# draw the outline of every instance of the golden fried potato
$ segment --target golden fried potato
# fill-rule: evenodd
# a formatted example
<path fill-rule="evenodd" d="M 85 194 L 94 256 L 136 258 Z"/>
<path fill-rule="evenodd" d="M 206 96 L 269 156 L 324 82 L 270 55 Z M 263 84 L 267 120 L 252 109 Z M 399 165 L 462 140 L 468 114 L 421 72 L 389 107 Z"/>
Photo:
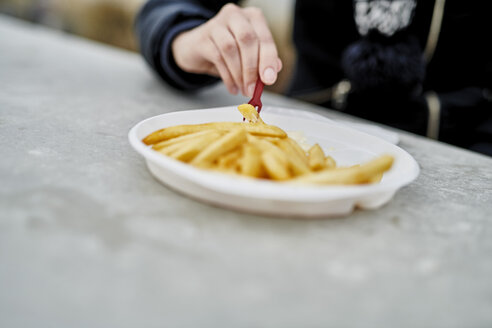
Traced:
<path fill-rule="evenodd" d="M 310 172 L 309 166 L 305 163 L 305 155 L 303 156 L 299 155 L 298 151 L 294 148 L 287 138 L 285 139 L 281 139 L 276 142 L 279 148 L 283 150 L 289 162 L 294 175 L 301 175 L 306 174 Z"/>
<path fill-rule="evenodd" d="M 169 154 L 169 156 L 181 161 L 188 162 L 192 160 L 206 147 L 217 140 L 221 137 L 221 133 L 218 131 L 213 131 L 213 133 L 205 135 L 198 139 L 194 139 L 188 140 L 177 150 Z"/>
<path fill-rule="evenodd" d="M 217 131 L 213 130 L 203 130 L 205 131 L 201 131 L 183 135 L 181 136 L 166 140 L 153 144 L 152 148 L 155 150 L 159 150 L 178 143 L 185 141 L 199 138 L 207 134 L 215 133 Z"/>
<path fill-rule="evenodd" d="M 369 183 L 371 180 L 390 169 L 393 163 L 393 157 L 389 155 L 383 155 L 379 157 L 363 164 L 344 168 L 335 168 L 327 169 L 305 175 L 294 179 L 293 182 L 299 183 L 314 184 L 360 184 Z"/>
<path fill-rule="evenodd" d="M 285 131 L 275 126 L 265 124 L 254 107 L 248 104 L 243 104 L 237 108 L 249 122 L 218 122 L 198 124 L 177 125 L 158 130 L 145 137 L 142 141 L 148 145 L 152 145 L 152 149 L 172 158 L 198 167 L 251 177 L 299 184 L 338 185 L 376 183 L 381 181 L 384 173 L 392 167 L 394 158 L 389 155 L 383 155 L 365 163 L 354 165 L 350 167 L 338 167 L 334 158 L 325 154 L 319 144 L 315 144 L 306 152 L 299 143 L 287 135 Z"/>
<path fill-rule="evenodd" d="M 153 132 L 142 140 L 146 145 L 150 145 L 170 139 L 179 137 L 185 135 L 211 129 L 227 132 L 238 128 L 242 128 L 254 135 L 286 138 L 287 134 L 283 130 L 275 126 L 264 124 L 256 124 L 240 122 L 215 122 L 211 123 L 197 124 L 172 126 Z"/>
<path fill-rule="evenodd" d="M 324 168 L 326 164 L 325 155 L 321 147 L 316 143 L 309 149 L 308 154 L 308 161 L 310 169 L 314 171 L 317 171 Z"/>
<path fill-rule="evenodd" d="M 261 122 L 259 123 L 264 123 L 262 119 L 260 118 L 259 114 L 255 108 L 255 107 L 249 104 L 242 104 L 238 106 L 238 109 L 247 121 L 251 123 L 256 123 Z"/>
<path fill-rule="evenodd" d="M 241 128 L 237 128 L 229 132 L 218 139 L 211 143 L 202 150 L 191 162 L 192 165 L 199 166 L 206 166 L 213 162 L 220 156 L 228 152 L 241 145 L 247 139 L 246 130 Z"/>
<path fill-rule="evenodd" d="M 262 173 L 262 165 L 261 152 L 254 144 L 248 143 L 243 146 L 243 155 L 240 161 L 240 173 L 247 176 L 252 177 L 260 177 Z"/>

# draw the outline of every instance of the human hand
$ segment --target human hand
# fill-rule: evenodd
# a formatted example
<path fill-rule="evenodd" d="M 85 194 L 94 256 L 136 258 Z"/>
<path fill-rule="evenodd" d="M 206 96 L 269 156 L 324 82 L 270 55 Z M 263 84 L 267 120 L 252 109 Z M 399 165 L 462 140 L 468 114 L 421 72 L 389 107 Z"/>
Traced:
<path fill-rule="evenodd" d="M 278 55 L 277 49 L 265 18 L 260 9 L 252 7 L 241 8 L 233 4 L 226 4 L 217 15 L 205 23 L 193 29 L 179 34 L 172 43 L 172 51 L 176 64 L 183 70 L 190 73 L 207 74 L 220 77 L 231 94 L 237 94 L 240 90 L 243 95 L 252 97 L 257 76 L 267 85 L 271 85 L 276 81 L 278 73 L 282 67 L 282 63 Z"/>

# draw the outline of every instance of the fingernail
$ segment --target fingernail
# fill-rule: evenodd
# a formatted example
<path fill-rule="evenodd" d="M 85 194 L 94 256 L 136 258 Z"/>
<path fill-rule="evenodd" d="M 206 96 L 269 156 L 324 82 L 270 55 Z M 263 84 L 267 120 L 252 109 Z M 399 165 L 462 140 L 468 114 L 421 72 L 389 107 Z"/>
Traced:
<path fill-rule="evenodd" d="M 235 85 L 231 87 L 231 93 L 235 95 L 237 94 L 239 90 L 237 86 L 236 87 Z"/>
<path fill-rule="evenodd" d="M 251 97 L 253 96 L 254 91 L 255 87 L 255 83 L 251 83 L 253 84 L 248 85 L 247 90 L 248 96 Z"/>
<path fill-rule="evenodd" d="M 265 69 L 264 72 L 263 77 L 264 75 L 264 82 L 270 84 L 275 82 L 277 74 L 276 73 L 271 67 L 269 67 Z"/>

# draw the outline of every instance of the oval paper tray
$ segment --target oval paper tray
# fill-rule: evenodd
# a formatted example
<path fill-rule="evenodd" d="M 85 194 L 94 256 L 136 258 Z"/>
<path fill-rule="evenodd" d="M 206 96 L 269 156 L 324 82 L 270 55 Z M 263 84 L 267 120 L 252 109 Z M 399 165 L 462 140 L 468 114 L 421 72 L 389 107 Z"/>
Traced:
<path fill-rule="evenodd" d="M 227 208 L 251 213 L 284 216 L 307 217 L 335 216 L 349 214 L 356 207 L 364 209 L 375 209 L 390 201 L 397 190 L 413 181 L 419 175 L 419 166 L 412 156 L 399 147 L 382 139 L 334 122 L 321 116 L 292 109 L 285 109 L 277 107 L 264 107 L 261 114 L 264 121 L 269 124 L 278 126 L 288 132 L 302 132 L 309 144 L 319 143 L 325 153 L 333 157 L 340 167 L 362 163 L 382 154 L 391 154 L 395 159 L 393 166 L 384 176 L 380 183 L 376 184 L 351 186 L 301 186 L 233 176 L 199 169 L 167 157 L 153 150 L 141 141 L 145 136 L 154 131 L 172 125 L 201 123 L 221 121 L 242 121 L 242 117 L 235 106 L 227 107 L 171 112 L 146 119 L 135 125 L 129 132 L 129 140 L 134 149 L 144 157 L 151 173 L 161 182 L 169 187 L 195 199 Z"/>

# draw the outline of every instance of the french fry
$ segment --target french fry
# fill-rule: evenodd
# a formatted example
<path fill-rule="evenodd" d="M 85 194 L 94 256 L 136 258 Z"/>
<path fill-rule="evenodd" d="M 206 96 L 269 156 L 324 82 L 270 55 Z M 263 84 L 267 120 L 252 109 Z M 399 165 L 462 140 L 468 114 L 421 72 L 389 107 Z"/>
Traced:
<path fill-rule="evenodd" d="M 259 136 L 272 137 L 283 138 L 287 137 L 287 136 L 286 132 L 279 128 L 275 126 L 266 124 L 262 124 L 242 123 L 238 123 L 238 125 L 240 124 L 244 124 L 244 127 L 248 133 Z"/>
<path fill-rule="evenodd" d="M 294 149 L 298 154 L 298 155 L 307 165 L 309 162 L 308 157 L 306 153 L 298 143 L 293 139 L 289 137 L 285 139 Z"/>
<path fill-rule="evenodd" d="M 259 114 L 255 108 L 255 107 L 250 104 L 242 104 L 238 106 L 238 109 L 246 120 L 251 123 L 264 123 L 262 119 L 260 118 Z"/>
<path fill-rule="evenodd" d="M 210 144 L 199 153 L 191 162 L 192 165 L 199 166 L 206 166 L 211 163 L 223 154 L 224 154 L 237 147 L 247 140 L 246 130 L 241 128 L 237 128 L 229 132 Z"/>
<path fill-rule="evenodd" d="M 239 147 L 222 156 L 218 158 L 217 163 L 217 169 L 219 169 L 219 171 L 238 171 L 239 169 L 240 161 L 242 153 L 242 148 Z"/>
<path fill-rule="evenodd" d="M 358 184 L 367 183 L 376 176 L 390 169 L 393 163 L 393 157 L 388 155 L 383 155 L 379 157 L 358 166 L 354 166 L 345 168 L 339 168 L 327 169 L 299 177 L 292 180 L 294 182 L 298 183 L 321 184 Z"/>
<path fill-rule="evenodd" d="M 336 162 L 331 156 L 327 155 L 325 158 L 325 167 L 326 169 L 335 168 L 336 166 Z"/>
<path fill-rule="evenodd" d="M 194 137 L 192 138 L 186 137 L 189 135 L 186 135 L 161 142 L 158 150 L 157 151 L 165 155 L 170 156 L 174 153 L 188 146 L 188 145 L 200 142 L 200 140 L 204 138 L 207 140 L 212 140 L 208 137 L 213 136 L 221 135 L 222 131 L 208 130 L 206 131 L 202 131 L 197 133 L 193 133 Z"/>
<path fill-rule="evenodd" d="M 326 163 L 325 156 L 325 155 L 321 147 L 316 143 L 309 149 L 308 153 L 308 157 L 309 165 L 310 169 L 316 171 L 324 168 Z"/>
<path fill-rule="evenodd" d="M 147 136 L 142 140 L 146 145 L 150 145 L 158 143 L 167 140 L 185 135 L 202 131 L 208 129 L 213 129 L 213 127 L 209 127 L 201 125 L 179 125 L 170 127 L 158 130 L 152 133 Z"/>
<path fill-rule="evenodd" d="M 207 134 L 215 133 L 217 131 L 213 130 L 206 130 L 197 132 L 187 134 L 177 137 L 163 141 L 153 144 L 152 148 L 155 150 L 159 150 L 178 143 L 189 140 L 202 137 L 203 136 Z"/>
<path fill-rule="evenodd" d="M 183 147 L 188 141 L 194 141 L 192 140 L 188 140 L 184 141 L 170 145 L 166 147 L 164 147 L 158 150 L 156 150 L 162 154 L 169 156 L 173 153 L 177 151 Z"/>
<path fill-rule="evenodd" d="M 151 145 L 154 150 L 173 158 L 198 167 L 256 178 L 261 178 L 299 184 L 337 185 L 378 183 L 382 178 L 384 173 L 392 167 L 394 158 L 389 155 L 383 155 L 365 163 L 355 165 L 348 167 L 338 167 L 334 158 L 325 154 L 319 144 L 315 144 L 306 151 L 300 144 L 290 137 L 281 129 L 275 126 L 265 124 L 254 107 L 248 104 L 244 104 L 237 107 L 249 122 L 219 122 L 171 126 L 151 133 L 142 140 L 146 145 Z"/>
<path fill-rule="evenodd" d="M 243 155 L 240 161 L 240 173 L 247 176 L 254 177 L 260 177 L 262 172 L 262 166 L 261 151 L 251 143 L 246 143 L 243 148 Z"/>
<path fill-rule="evenodd" d="M 187 140 L 183 146 L 170 154 L 169 156 L 181 161 L 185 162 L 189 162 L 191 160 L 201 152 L 208 145 L 212 143 L 220 137 L 221 137 L 221 133 L 217 131 L 213 131 L 213 133 L 202 136 L 198 139 Z"/>
<path fill-rule="evenodd" d="M 288 167 L 289 163 L 288 157 L 287 156 L 283 150 L 273 143 L 262 139 L 252 143 L 263 153 L 270 153 L 274 156 L 286 167 Z"/>
<path fill-rule="evenodd" d="M 291 144 L 291 143 L 287 141 L 289 139 L 281 139 L 276 142 L 279 148 L 283 150 L 287 157 L 291 167 L 294 175 L 301 175 L 311 172 L 307 164 Z"/>
<path fill-rule="evenodd" d="M 377 183 L 381 181 L 383 176 L 383 172 L 376 174 L 367 181 L 367 183 Z"/>
<path fill-rule="evenodd" d="M 259 124 L 239 122 L 212 122 L 214 123 L 209 123 L 189 125 L 180 125 L 168 127 L 154 132 L 145 137 L 142 141 L 147 145 L 154 144 L 166 140 L 189 134 L 212 129 L 227 132 L 239 128 L 243 128 L 248 132 L 254 135 L 286 138 L 287 134 L 283 130 L 275 126 L 264 124 Z"/>
<path fill-rule="evenodd" d="M 268 174 L 272 179 L 277 180 L 286 180 L 290 178 L 290 175 L 287 164 L 281 160 L 278 156 L 271 152 L 263 152 L 261 156 L 263 164 Z"/>
<path fill-rule="evenodd" d="M 285 152 L 276 145 L 268 141 L 262 140 L 260 139 L 253 143 L 261 152 L 262 163 L 269 177 L 276 180 L 285 180 L 291 177 L 289 160 Z"/>

